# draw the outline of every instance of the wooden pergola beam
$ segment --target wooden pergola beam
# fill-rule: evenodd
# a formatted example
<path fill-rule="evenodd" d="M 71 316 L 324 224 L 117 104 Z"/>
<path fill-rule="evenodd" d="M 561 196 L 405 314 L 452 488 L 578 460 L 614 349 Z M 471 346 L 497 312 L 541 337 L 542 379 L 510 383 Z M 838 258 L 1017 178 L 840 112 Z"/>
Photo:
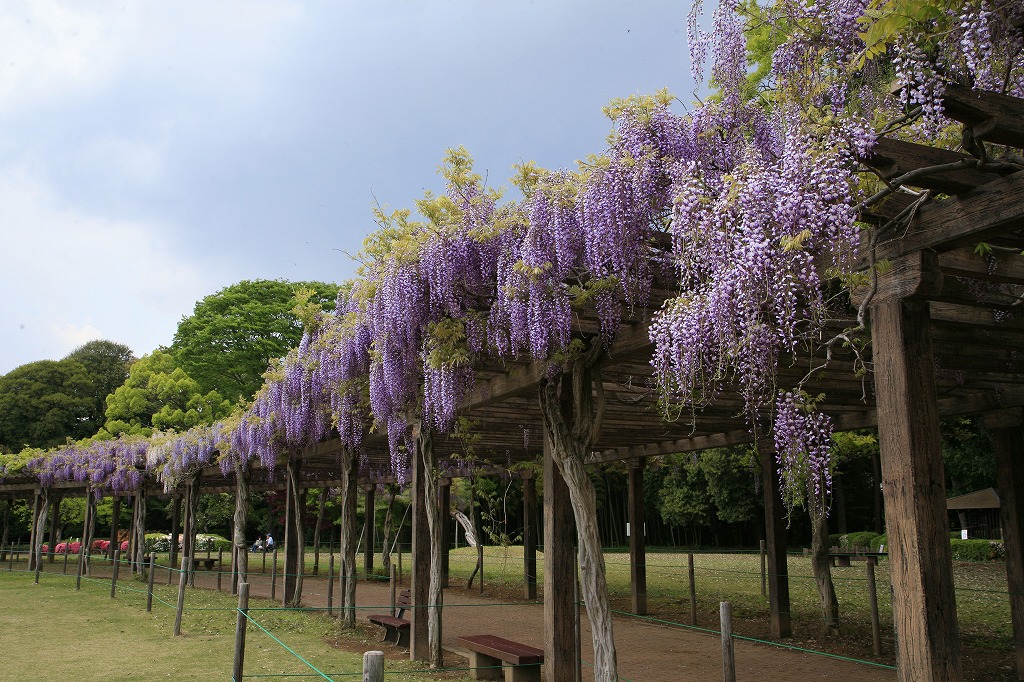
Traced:
<path fill-rule="evenodd" d="M 983 90 L 974 90 L 956 85 L 947 85 L 943 99 L 945 116 L 972 126 L 975 139 L 1019 148 L 1024 147 L 1024 117 L 1021 112 L 1021 99 Z"/>

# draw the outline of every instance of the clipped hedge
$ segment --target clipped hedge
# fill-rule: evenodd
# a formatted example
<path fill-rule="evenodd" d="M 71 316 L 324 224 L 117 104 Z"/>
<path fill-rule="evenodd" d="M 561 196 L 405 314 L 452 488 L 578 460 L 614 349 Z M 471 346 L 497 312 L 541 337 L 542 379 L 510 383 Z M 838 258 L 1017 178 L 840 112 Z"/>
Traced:
<path fill-rule="evenodd" d="M 219 535 L 211 534 L 197 534 L 196 545 L 196 550 L 204 552 L 208 550 L 214 552 L 222 550 L 227 551 L 231 551 L 231 541 Z M 170 549 L 170 535 L 165 533 L 147 533 L 145 536 L 145 551 L 168 552 Z M 178 549 L 181 549 L 180 535 Z"/>
<path fill-rule="evenodd" d="M 877 551 L 878 538 L 885 537 L 869 531 L 863 531 L 844 534 L 830 534 L 828 537 L 829 542 L 828 547 L 854 548 Z"/>
<path fill-rule="evenodd" d="M 983 539 L 966 540 L 958 539 L 951 539 L 952 559 L 959 561 L 985 561 L 1000 560 L 1005 558 L 1005 548 L 1002 542 Z"/>

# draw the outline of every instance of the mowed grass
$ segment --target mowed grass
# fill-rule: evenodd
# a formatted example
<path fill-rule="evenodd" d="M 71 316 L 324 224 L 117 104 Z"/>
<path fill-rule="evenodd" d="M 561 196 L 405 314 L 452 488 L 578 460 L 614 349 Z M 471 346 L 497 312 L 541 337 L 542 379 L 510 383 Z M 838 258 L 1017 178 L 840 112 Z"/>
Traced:
<path fill-rule="evenodd" d="M 5 654 L 0 665 L 0 679 L 150 680 L 155 679 L 194 680 L 231 680 L 237 598 L 204 589 L 188 590 L 180 637 L 172 637 L 175 614 L 176 588 L 158 585 L 154 587 L 155 600 L 152 613 L 145 612 L 145 584 L 134 580 L 119 581 L 116 599 L 109 599 L 110 579 L 83 580 L 81 591 L 76 591 L 74 576 L 43 572 L 39 586 L 34 584 L 32 575 L 23 571 L 0 571 L 0 646 Z M 325 679 L 284 648 L 284 644 L 322 672 L 339 680 L 361 678 L 362 651 L 380 648 L 360 633 L 342 633 L 333 620 L 319 613 L 278 610 L 270 601 L 254 599 L 250 604 L 250 616 L 282 642 L 278 643 L 250 622 L 245 655 L 245 676 L 302 675 L 292 679 Z M 386 666 L 388 679 L 406 681 L 439 679 L 437 674 L 403 672 L 423 667 L 419 663 L 388 659 Z M 443 679 L 463 679 L 448 675 Z"/>

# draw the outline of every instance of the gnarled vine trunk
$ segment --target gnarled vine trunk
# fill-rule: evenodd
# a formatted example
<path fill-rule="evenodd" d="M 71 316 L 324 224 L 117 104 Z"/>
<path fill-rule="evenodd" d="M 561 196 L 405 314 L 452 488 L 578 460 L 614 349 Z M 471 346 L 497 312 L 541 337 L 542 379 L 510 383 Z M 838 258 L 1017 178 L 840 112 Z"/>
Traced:
<path fill-rule="evenodd" d="M 828 535 L 828 523 L 827 508 L 823 500 L 811 492 L 809 496 L 809 510 L 812 526 L 812 568 L 821 601 L 824 623 L 831 631 L 839 628 L 839 609 L 837 597 L 832 579 L 829 560 Z"/>
<path fill-rule="evenodd" d="M 303 582 L 305 542 L 304 535 L 304 519 L 305 503 L 299 475 L 300 461 L 296 455 L 289 458 L 286 468 L 287 480 L 292 508 L 291 512 L 293 520 L 292 527 L 289 531 L 294 534 L 296 550 L 296 566 L 294 580 L 294 589 L 291 599 L 285 606 L 298 608 L 301 604 Z M 286 541 L 286 553 L 288 549 Z"/>
<path fill-rule="evenodd" d="M 39 494 L 37 510 L 38 515 L 35 521 L 33 537 L 34 537 L 34 544 L 31 555 L 33 558 L 31 570 L 34 570 L 41 565 L 42 557 L 42 547 L 46 529 L 49 505 L 49 499 L 50 491 L 44 487 Z"/>
<path fill-rule="evenodd" d="M 236 495 L 233 522 L 234 529 L 233 538 L 234 555 L 236 563 L 236 575 L 239 583 L 247 581 L 248 565 L 248 548 L 247 539 L 245 534 L 248 521 L 249 505 L 249 471 L 248 466 L 240 461 L 236 461 L 234 467 L 236 479 Z"/>
<path fill-rule="evenodd" d="M 433 447 L 432 435 L 429 429 L 421 427 L 417 440 L 417 454 L 421 459 L 424 474 L 422 478 L 424 502 L 430 538 L 430 554 L 427 616 L 429 661 L 432 668 L 443 668 L 442 629 L 443 593 L 441 577 L 442 569 L 442 549 L 441 545 L 442 523 L 439 506 L 438 495 L 439 490 L 436 454 Z"/>
<path fill-rule="evenodd" d="M 599 435 L 604 408 L 604 402 L 599 375 L 594 371 L 593 366 L 600 354 L 600 340 L 595 340 L 592 350 L 572 361 L 569 375 L 563 374 L 561 382 L 546 378 L 540 386 L 540 399 L 546 435 L 550 440 L 552 457 L 567 485 L 577 527 L 581 587 L 591 627 L 594 656 L 594 681 L 599 682 L 612 682 L 617 679 L 617 664 L 605 569 L 598 528 L 595 490 L 582 462 Z"/>
<path fill-rule="evenodd" d="M 386 487 L 388 501 L 386 511 L 383 532 L 382 564 L 386 575 L 390 575 L 391 557 L 391 536 L 393 532 L 393 511 L 395 499 L 399 490 L 398 486 L 394 484 L 388 484 Z"/>
<path fill-rule="evenodd" d="M 355 629 L 355 594 L 357 570 L 356 565 L 357 542 L 356 529 L 356 518 L 358 487 L 357 485 L 358 459 L 355 451 L 346 447 L 341 453 L 341 483 L 340 554 L 341 558 L 340 581 L 342 600 L 341 623 L 345 629 Z"/>
<path fill-rule="evenodd" d="M 130 564 L 133 570 L 133 574 L 144 576 L 147 568 L 143 559 L 145 548 L 146 501 L 144 489 L 140 487 L 133 497 L 133 536 L 130 540 Z"/>

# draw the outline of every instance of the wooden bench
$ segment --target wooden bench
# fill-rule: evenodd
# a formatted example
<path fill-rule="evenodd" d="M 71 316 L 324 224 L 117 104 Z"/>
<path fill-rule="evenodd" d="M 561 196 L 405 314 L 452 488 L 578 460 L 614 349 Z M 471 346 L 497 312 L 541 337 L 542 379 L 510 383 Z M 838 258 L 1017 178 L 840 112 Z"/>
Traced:
<path fill-rule="evenodd" d="M 501 679 L 503 673 L 505 682 L 541 682 L 541 668 L 544 658 L 543 650 L 515 642 L 493 635 L 474 635 L 456 638 L 457 643 L 469 651 L 469 664 L 472 669 L 472 679 Z"/>
<path fill-rule="evenodd" d="M 401 617 L 405 610 L 411 607 L 411 590 L 402 590 L 396 602 L 394 613 L 388 614 L 372 614 L 368 616 L 369 622 L 385 628 L 384 640 L 405 648 L 409 648 L 410 630 L 410 621 Z"/>
<path fill-rule="evenodd" d="M 202 565 L 206 571 L 212 571 L 218 562 L 218 558 L 214 557 L 193 557 L 192 561 L 193 563 L 193 570 L 199 570 L 200 565 Z"/>
<path fill-rule="evenodd" d="M 834 567 L 851 567 L 851 561 L 868 561 L 877 565 L 879 557 L 887 556 L 887 552 L 849 551 L 833 548 L 829 554 L 830 564 Z"/>

